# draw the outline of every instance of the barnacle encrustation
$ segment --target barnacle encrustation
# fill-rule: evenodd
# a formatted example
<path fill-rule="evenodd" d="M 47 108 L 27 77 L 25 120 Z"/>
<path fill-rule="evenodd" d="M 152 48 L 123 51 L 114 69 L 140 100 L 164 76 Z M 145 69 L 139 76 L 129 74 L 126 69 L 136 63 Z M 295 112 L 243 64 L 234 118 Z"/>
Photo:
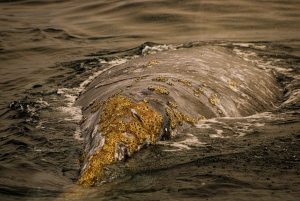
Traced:
<path fill-rule="evenodd" d="M 157 93 L 164 94 L 164 95 L 168 95 L 169 93 L 170 92 L 166 89 L 162 87 L 155 86 L 151 86 L 147 88 L 149 89 L 147 90 L 154 91 Z"/>
<path fill-rule="evenodd" d="M 187 80 L 183 79 L 179 79 L 178 81 L 190 87 L 191 86 L 192 86 L 191 82 Z"/>
<path fill-rule="evenodd" d="M 154 60 L 150 60 L 148 63 L 143 66 L 145 68 L 153 65 L 158 64 L 158 61 Z"/>
<path fill-rule="evenodd" d="M 177 128 L 176 127 L 176 121 L 173 114 L 171 109 L 168 107 L 167 106 L 166 111 L 167 115 L 169 118 L 172 130 L 173 129 Z"/>
<path fill-rule="evenodd" d="M 169 105 L 171 108 L 176 109 L 177 109 L 177 104 L 175 102 L 169 101 L 168 100 L 167 105 Z"/>
<path fill-rule="evenodd" d="M 209 101 L 212 105 L 216 105 L 216 101 L 218 98 L 217 94 L 213 93 L 211 93 L 210 96 Z"/>
<path fill-rule="evenodd" d="M 168 81 L 168 78 L 163 76 L 159 76 L 157 77 L 152 79 L 152 81 L 164 82 Z"/>
<path fill-rule="evenodd" d="M 239 87 L 237 83 L 231 80 L 227 81 L 229 82 L 229 85 L 235 88 L 238 88 Z"/>
<path fill-rule="evenodd" d="M 104 166 L 111 164 L 115 161 L 116 148 L 119 142 L 125 144 L 128 148 L 131 155 L 149 138 L 150 143 L 155 143 L 159 135 L 162 125 L 163 120 L 160 114 L 150 108 L 148 103 L 144 101 L 137 103 L 132 100 L 117 93 L 115 93 L 109 97 L 106 101 L 101 102 L 101 105 L 105 104 L 100 117 L 98 130 L 105 138 L 105 142 L 102 148 L 99 149 L 92 155 L 88 157 L 89 164 L 83 171 L 77 183 L 87 187 L 92 186 L 104 176 Z M 116 108 L 123 108 L 117 111 Z M 140 118 L 136 118 L 138 114 Z M 82 157 L 85 158 L 86 154 Z M 125 119 L 128 121 L 123 121 Z"/>

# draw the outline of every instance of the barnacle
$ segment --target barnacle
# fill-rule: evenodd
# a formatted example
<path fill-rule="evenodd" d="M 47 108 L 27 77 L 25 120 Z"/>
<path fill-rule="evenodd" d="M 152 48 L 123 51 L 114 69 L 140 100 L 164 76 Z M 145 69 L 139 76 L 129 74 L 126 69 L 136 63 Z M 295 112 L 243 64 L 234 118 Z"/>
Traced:
<path fill-rule="evenodd" d="M 166 109 L 166 112 L 170 120 L 171 128 L 174 129 L 176 128 L 176 122 L 173 114 L 170 108 L 168 106 Z"/>
<path fill-rule="evenodd" d="M 215 105 L 215 100 L 212 98 L 210 98 L 209 101 L 212 105 Z"/>
<path fill-rule="evenodd" d="M 211 93 L 210 96 L 212 99 L 217 99 L 218 98 L 217 94 L 213 93 Z"/>
<path fill-rule="evenodd" d="M 192 125 L 195 125 L 196 123 L 196 121 L 191 117 L 187 115 L 177 111 L 175 108 L 172 108 L 172 110 L 176 119 L 177 119 L 179 125 L 181 126 L 183 125 L 183 121 L 184 121 Z M 172 119 L 170 117 L 173 117 L 173 114 L 168 110 L 169 108 L 166 109 L 167 115 L 168 115 L 171 121 L 171 128 L 172 126 Z"/>
<path fill-rule="evenodd" d="M 174 84 L 170 82 L 167 82 L 168 85 L 173 86 Z"/>
<path fill-rule="evenodd" d="M 177 108 L 177 104 L 171 101 L 168 101 L 167 103 L 171 108 L 176 109 Z"/>
<path fill-rule="evenodd" d="M 237 88 L 239 87 L 237 83 L 231 80 L 228 81 L 231 86 Z"/>
<path fill-rule="evenodd" d="M 203 88 L 199 88 L 198 91 L 200 92 L 204 92 Z"/>
<path fill-rule="evenodd" d="M 185 114 L 182 114 L 182 117 L 184 121 L 192 125 L 195 125 L 196 123 L 196 121 L 192 118 Z"/>
<path fill-rule="evenodd" d="M 183 124 L 183 120 L 182 113 L 179 112 L 175 110 L 173 110 L 174 112 L 174 114 L 177 120 L 179 125 L 182 126 Z"/>
<path fill-rule="evenodd" d="M 160 132 L 163 120 L 160 114 L 150 108 L 148 102 L 144 101 L 137 103 L 130 99 L 123 96 L 118 93 L 113 94 L 105 101 L 102 104 L 106 103 L 102 111 L 99 121 L 99 125 L 98 129 L 105 138 L 105 142 L 102 148 L 98 149 L 95 153 L 88 158 L 89 164 L 83 171 L 77 183 L 86 187 L 93 186 L 100 179 L 104 177 L 104 166 L 111 164 L 115 161 L 116 146 L 120 143 L 124 143 L 128 147 L 130 155 L 137 151 L 140 146 L 149 138 L 150 143 L 155 143 Z M 137 115 L 143 119 L 143 122 L 133 116 L 132 111 L 136 111 Z M 126 121 L 122 120 L 126 119 Z"/>
<path fill-rule="evenodd" d="M 179 79 L 179 83 L 180 82 L 188 86 L 192 86 L 191 82 L 190 82 L 187 80 L 183 79 Z"/>
<path fill-rule="evenodd" d="M 159 76 L 157 77 L 152 79 L 152 81 L 164 82 L 168 81 L 168 78 L 163 76 Z"/>
<path fill-rule="evenodd" d="M 157 64 L 158 64 L 158 61 L 154 60 L 150 60 L 147 64 L 144 65 L 144 68 Z"/>
<path fill-rule="evenodd" d="M 223 111 L 220 109 L 217 110 L 219 114 L 223 114 Z"/>
<path fill-rule="evenodd" d="M 218 99 L 218 98 L 217 94 L 213 93 L 210 94 L 209 102 L 213 105 L 217 104 L 216 103 L 216 99 Z"/>
<path fill-rule="evenodd" d="M 166 89 L 161 87 L 155 86 L 156 87 L 151 86 L 147 88 L 149 89 L 147 90 L 154 91 L 157 93 L 164 94 L 164 95 L 168 95 L 169 93 L 170 92 Z"/>

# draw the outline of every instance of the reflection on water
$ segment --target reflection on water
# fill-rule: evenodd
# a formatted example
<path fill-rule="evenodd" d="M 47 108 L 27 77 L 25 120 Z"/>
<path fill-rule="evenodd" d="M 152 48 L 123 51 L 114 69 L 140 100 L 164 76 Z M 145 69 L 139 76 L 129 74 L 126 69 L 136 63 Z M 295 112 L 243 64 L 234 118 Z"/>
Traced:
<path fill-rule="evenodd" d="M 300 47 L 299 38 L 300 2 L 296 0 L 289 1 L 281 0 L 274 1 L 240 0 L 218 1 L 173 1 L 169 0 L 151 1 L 46 1 L 20 0 L 8 1 L 2 0 L 0 4 L 0 87 L 1 91 L 0 110 L 0 200 L 36 199 L 41 200 L 80 200 L 83 196 L 92 199 L 145 199 L 150 197 L 155 200 L 164 199 L 174 200 L 200 198 L 215 200 L 226 197 L 246 200 L 257 198 L 277 200 L 295 200 L 299 194 L 299 114 L 299 65 Z M 178 47 L 190 47 L 207 44 L 224 46 L 255 66 L 273 74 L 282 85 L 284 98 L 283 103 L 273 111 L 246 118 L 224 118 L 207 121 L 197 127 L 188 129 L 180 136 L 168 142 L 163 142 L 143 150 L 118 168 L 112 169 L 121 177 L 111 183 L 95 189 L 83 189 L 75 185 L 80 167 L 77 161 L 83 150 L 84 142 L 74 138 L 74 133 L 79 133 L 77 120 L 61 112 L 57 108 L 68 107 L 67 98 L 77 97 L 76 87 L 94 73 L 108 67 L 110 62 L 142 55 L 146 45 L 156 47 L 155 43 L 173 45 L 171 49 Z M 183 145 L 180 152 L 169 151 L 177 148 L 175 143 Z M 196 144 L 192 144 L 193 137 L 197 137 Z"/>

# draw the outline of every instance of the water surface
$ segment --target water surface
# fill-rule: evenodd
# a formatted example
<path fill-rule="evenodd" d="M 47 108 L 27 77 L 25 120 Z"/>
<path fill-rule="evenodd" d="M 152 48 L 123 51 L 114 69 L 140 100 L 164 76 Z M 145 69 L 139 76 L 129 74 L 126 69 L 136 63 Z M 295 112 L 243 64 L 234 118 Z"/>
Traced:
<path fill-rule="evenodd" d="M 156 200 L 205 199 L 212 200 L 225 199 L 298 200 L 300 187 L 299 168 L 299 103 L 300 11 L 300 2 L 296 0 L 285 1 L 281 0 L 260 1 L 256 0 L 202 1 L 165 0 L 157 1 L 48 1 L 7 1 L 1 0 L 0 5 L 0 85 L 1 92 L 0 109 L 0 154 L 0 200 L 34 199 L 38 200 L 91 199 L 141 199 L 150 198 Z M 207 44 L 223 46 L 240 57 L 268 73 L 272 72 L 282 87 L 283 101 L 273 110 L 245 118 L 224 118 L 208 120 L 194 128 L 187 130 L 179 137 L 168 142 L 161 142 L 142 151 L 123 165 L 121 177 L 109 184 L 86 190 L 75 185 L 80 167 L 78 160 L 84 148 L 84 142 L 80 137 L 78 123 L 81 118 L 80 109 L 71 106 L 78 93 L 81 83 L 97 72 L 106 68 L 115 63 L 151 52 L 181 48 L 190 48 Z M 176 148 L 184 146 L 191 148 L 178 151 L 165 151 L 168 146 Z M 199 143 L 190 144 L 182 143 L 197 136 Z M 201 142 L 207 142 L 206 146 L 200 146 Z"/>

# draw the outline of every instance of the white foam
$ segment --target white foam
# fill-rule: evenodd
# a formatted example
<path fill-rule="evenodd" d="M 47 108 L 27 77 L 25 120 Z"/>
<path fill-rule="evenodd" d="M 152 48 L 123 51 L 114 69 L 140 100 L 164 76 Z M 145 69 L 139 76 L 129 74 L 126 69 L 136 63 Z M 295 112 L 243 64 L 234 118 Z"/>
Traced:
<path fill-rule="evenodd" d="M 145 46 L 143 50 L 142 51 L 142 55 L 154 54 L 158 52 L 173 50 L 177 50 L 176 49 L 173 45 L 169 45 L 163 44 L 165 45 L 159 45 L 151 47 L 149 46 Z"/>
<path fill-rule="evenodd" d="M 160 141 L 156 143 L 158 144 L 168 146 L 174 147 L 178 149 L 169 149 L 163 151 L 179 151 L 184 149 L 189 150 L 192 148 L 190 147 L 197 147 L 206 145 L 206 143 L 202 142 L 200 142 L 198 138 L 192 134 L 186 134 L 188 137 L 184 140 L 179 142 L 165 141 Z"/>
<path fill-rule="evenodd" d="M 217 133 L 215 134 L 210 134 L 209 137 L 212 138 L 229 138 L 229 136 L 224 136 L 222 135 L 223 131 L 224 130 L 221 130 L 215 129 Z"/>
<path fill-rule="evenodd" d="M 79 122 L 81 119 L 82 118 L 81 107 L 77 106 L 74 106 L 74 103 L 78 95 L 78 89 L 76 88 L 71 89 L 67 88 L 60 88 L 62 89 L 58 89 L 57 94 L 62 95 L 66 98 L 65 99 L 66 106 L 61 107 L 57 108 L 61 111 L 70 115 L 70 117 L 66 117 L 65 120 L 68 121 L 72 121 Z"/>
<path fill-rule="evenodd" d="M 81 141 L 85 139 L 81 137 L 81 133 L 82 135 L 81 130 L 79 126 L 76 128 L 76 130 L 74 134 L 75 139 L 80 140 Z"/>
<path fill-rule="evenodd" d="M 234 43 L 231 45 L 243 47 L 248 47 L 254 44 L 250 43 Z"/>
<path fill-rule="evenodd" d="M 79 122 L 82 118 L 81 108 L 79 107 L 59 107 L 59 108 L 62 112 L 67 113 L 71 115 L 70 117 L 66 117 L 65 120 L 68 121 L 72 121 Z"/>
<path fill-rule="evenodd" d="M 35 102 L 40 104 L 40 107 L 45 108 L 50 106 L 51 105 L 47 102 L 43 100 L 42 99 L 41 97 L 40 99 Z"/>

